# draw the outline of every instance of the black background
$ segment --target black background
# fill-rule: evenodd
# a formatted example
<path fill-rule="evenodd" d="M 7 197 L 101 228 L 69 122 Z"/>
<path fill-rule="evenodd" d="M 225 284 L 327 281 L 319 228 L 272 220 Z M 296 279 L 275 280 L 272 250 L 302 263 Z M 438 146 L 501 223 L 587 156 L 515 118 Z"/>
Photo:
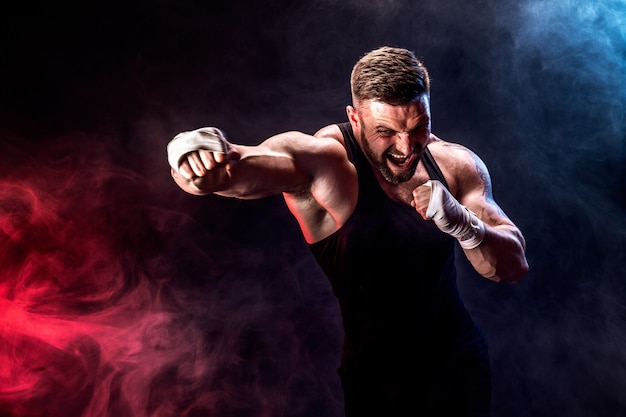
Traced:
<path fill-rule="evenodd" d="M 459 259 L 459 284 L 468 308 L 488 336 L 494 376 L 493 416 L 623 416 L 626 412 L 626 300 L 624 244 L 624 59 L 625 6 L 621 1 L 373 1 L 339 0 L 250 2 L 144 1 L 87 1 L 73 5 L 60 2 L 23 2 L 1 12 L 0 175 L 0 358 L 6 365 L 0 367 L 0 414 L 10 416 L 40 415 L 87 416 L 341 416 L 342 400 L 336 373 L 342 337 L 338 311 L 327 283 L 310 256 L 296 226 L 279 196 L 249 202 L 185 195 L 170 179 L 164 146 L 178 132 L 204 126 L 219 126 L 236 142 L 254 144 L 275 133 L 293 129 L 313 133 L 321 126 L 345 120 L 351 66 L 362 54 L 380 45 L 406 46 L 424 60 L 432 76 L 433 132 L 442 138 L 464 144 L 479 154 L 490 169 L 497 201 L 525 234 L 531 271 L 520 285 L 496 284 L 480 278 Z"/>

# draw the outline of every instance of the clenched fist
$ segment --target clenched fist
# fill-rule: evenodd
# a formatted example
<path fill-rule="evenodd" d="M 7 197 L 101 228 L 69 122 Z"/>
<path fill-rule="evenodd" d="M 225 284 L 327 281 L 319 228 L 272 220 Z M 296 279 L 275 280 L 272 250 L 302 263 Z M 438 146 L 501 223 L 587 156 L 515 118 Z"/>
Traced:
<path fill-rule="evenodd" d="M 482 241 L 485 233 L 484 224 L 477 216 L 466 207 L 460 204 L 438 180 L 430 180 L 425 183 L 417 187 L 413 192 L 413 199 L 412 204 L 424 219 L 428 220 L 432 219 L 439 229 L 457 239 L 463 248 L 470 249 L 477 247 Z"/>

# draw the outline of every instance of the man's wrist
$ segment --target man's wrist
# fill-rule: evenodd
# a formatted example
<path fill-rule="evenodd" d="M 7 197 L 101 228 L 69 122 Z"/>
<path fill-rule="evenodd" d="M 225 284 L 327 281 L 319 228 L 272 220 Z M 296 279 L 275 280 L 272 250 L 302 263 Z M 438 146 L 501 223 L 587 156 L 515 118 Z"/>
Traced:
<path fill-rule="evenodd" d="M 462 208 L 466 210 L 468 215 L 466 224 L 459 230 L 455 236 L 459 242 L 461 247 L 465 249 L 471 249 L 475 248 L 481 244 L 484 238 L 485 232 L 485 227 L 484 222 L 477 217 L 477 215 L 465 207 Z"/>

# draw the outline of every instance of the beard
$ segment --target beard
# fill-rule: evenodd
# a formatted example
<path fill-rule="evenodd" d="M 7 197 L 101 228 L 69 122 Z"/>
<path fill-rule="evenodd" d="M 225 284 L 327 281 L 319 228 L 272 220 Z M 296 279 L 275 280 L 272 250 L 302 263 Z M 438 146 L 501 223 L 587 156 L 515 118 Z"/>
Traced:
<path fill-rule="evenodd" d="M 420 158 L 414 158 L 409 166 L 406 167 L 399 172 L 394 172 L 389 165 L 390 162 L 386 159 L 384 155 L 376 155 L 369 145 L 369 143 L 366 139 L 362 130 L 361 132 L 361 142 L 363 150 L 367 157 L 375 168 L 379 171 L 385 180 L 393 184 L 397 184 L 405 182 L 411 179 L 414 175 L 419 163 Z"/>

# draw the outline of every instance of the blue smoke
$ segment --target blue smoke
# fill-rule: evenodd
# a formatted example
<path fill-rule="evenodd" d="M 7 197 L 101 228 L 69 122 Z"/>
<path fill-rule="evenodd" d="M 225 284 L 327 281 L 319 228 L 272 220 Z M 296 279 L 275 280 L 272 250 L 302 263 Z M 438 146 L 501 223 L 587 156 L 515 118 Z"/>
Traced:
<path fill-rule="evenodd" d="M 492 307 L 484 307 L 484 298 L 472 292 L 468 295 L 492 339 L 492 355 L 498 367 L 494 373 L 495 416 L 619 416 L 625 413 L 626 337 L 624 322 L 626 314 L 624 274 L 625 256 L 625 179 L 624 107 L 626 95 L 625 49 L 626 5 L 623 1 L 527 1 L 519 4 L 514 13 L 500 13 L 495 25 L 500 26 L 502 49 L 495 48 L 489 73 L 491 86 L 489 96 L 497 122 L 492 127 L 504 143 L 493 145 L 479 142 L 494 174 L 496 196 L 526 234 L 531 271 L 528 278 L 512 297 L 508 290 L 493 289 Z M 493 317 L 504 313 L 508 321 L 494 321 Z"/>

